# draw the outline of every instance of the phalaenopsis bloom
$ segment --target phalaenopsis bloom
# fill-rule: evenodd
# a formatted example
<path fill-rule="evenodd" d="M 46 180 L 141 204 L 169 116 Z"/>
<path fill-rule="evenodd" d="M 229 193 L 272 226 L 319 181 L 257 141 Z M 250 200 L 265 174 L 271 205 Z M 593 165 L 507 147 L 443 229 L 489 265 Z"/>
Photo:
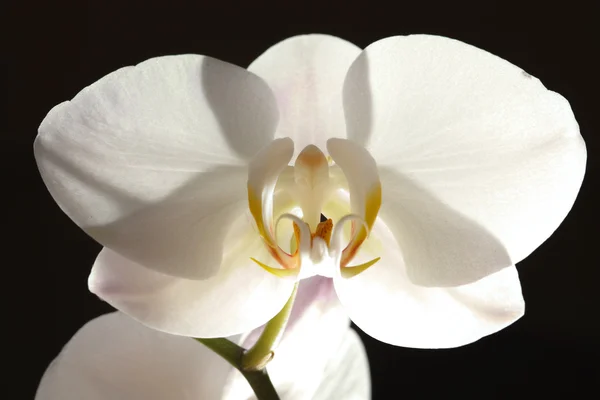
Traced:
<path fill-rule="evenodd" d="M 62 210 L 103 247 L 88 278 L 90 290 L 126 314 L 155 329 L 184 336 L 219 337 L 247 332 L 265 323 L 284 306 L 296 282 L 318 275 L 334 281 L 332 287 L 351 320 L 369 335 L 393 345 L 426 348 L 462 346 L 503 328 L 523 315 L 524 305 L 515 264 L 525 258 L 553 233 L 573 205 L 585 172 L 586 149 L 568 102 L 521 69 L 485 51 L 449 38 L 425 35 L 389 37 L 362 49 L 341 39 L 323 35 L 293 37 L 271 47 L 246 69 L 202 55 L 161 56 L 111 73 L 51 110 L 40 127 L 34 150 L 43 179 Z"/>

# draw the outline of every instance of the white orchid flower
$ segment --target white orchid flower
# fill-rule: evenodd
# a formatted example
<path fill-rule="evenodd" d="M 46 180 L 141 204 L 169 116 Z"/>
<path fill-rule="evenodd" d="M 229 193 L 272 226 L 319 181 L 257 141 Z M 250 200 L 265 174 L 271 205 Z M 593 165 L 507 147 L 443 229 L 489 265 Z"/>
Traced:
<path fill-rule="evenodd" d="M 165 400 L 235 400 L 256 398 L 242 374 L 215 353 L 191 338 L 167 334 L 147 327 L 116 311 L 94 319 L 79 330 L 47 369 L 38 388 L 35 400 Z M 267 367 L 274 386 L 282 400 L 329 400 L 333 399 L 366 400 L 370 398 L 370 375 L 365 350 L 357 334 L 349 328 L 349 322 L 330 287 L 331 283 L 321 278 L 315 277 L 300 284 L 291 322 L 277 351 L 278 355 Z M 255 333 L 237 339 L 244 345 L 251 343 Z M 315 329 L 315 324 L 322 326 L 323 330 Z"/>
<path fill-rule="evenodd" d="M 430 35 L 397 36 L 377 41 L 363 50 L 341 39 L 324 35 L 293 36 L 269 49 L 245 69 L 204 56 L 192 55 L 161 57 L 113 72 L 50 111 L 41 125 L 34 151 L 44 182 L 59 205 L 88 234 L 105 246 L 95 263 L 89 280 L 90 290 L 120 310 L 153 328 L 176 334 L 200 337 L 227 336 L 250 330 L 273 317 L 287 300 L 295 281 L 319 275 L 333 278 L 336 292 L 351 319 L 371 337 L 396 345 L 421 348 L 457 347 L 502 329 L 523 315 L 524 305 L 515 264 L 525 258 L 553 233 L 573 205 L 585 172 L 586 149 L 568 102 L 521 69 L 489 53 L 455 40 Z"/>

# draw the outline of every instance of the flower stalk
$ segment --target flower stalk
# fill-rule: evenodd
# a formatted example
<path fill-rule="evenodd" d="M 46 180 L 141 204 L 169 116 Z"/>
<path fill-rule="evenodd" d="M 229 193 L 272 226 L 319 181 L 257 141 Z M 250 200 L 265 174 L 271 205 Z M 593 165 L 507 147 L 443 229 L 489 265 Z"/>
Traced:
<path fill-rule="evenodd" d="M 208 347 L 228 362 L 241 373 L 250 385 L 258 400 L 280 400 L 265 368 L 274 355 L 274 351 L 280 341 L 290 316 L 297 292 L 298 284 L 297 282 L 288 300 L 280 312 L 266 324 L 264 329 L 256 343 L 248 350 L 225 338 L 196 338 L 194 339 Z"/>
<path fill-rule="evenodd" d="M 259 400 L 280 400 L 267 372 L 264 368 L 250 371 L 242 369 L 241 362 L 244 352 L 244 348 L 224 338 L 211 338 L 207 339 L 199 338 L 194 339 L 205 345 L 219 355 L 228 362 L 242 374 L 249 384 Z"/>
<path fill-rule="evenodd" d="M 288 321 L 293 306 L 297 291 L 298 283 L 296 283 L 290 297 L 280 312 L 265 325 L 265 327 L 256 343 L 242 355 L 241 364 L 242 368 L 246 371 L 250 371 L 263 369 L 269 361 L 273 358 L 275 349 L 280 341 Z"/>

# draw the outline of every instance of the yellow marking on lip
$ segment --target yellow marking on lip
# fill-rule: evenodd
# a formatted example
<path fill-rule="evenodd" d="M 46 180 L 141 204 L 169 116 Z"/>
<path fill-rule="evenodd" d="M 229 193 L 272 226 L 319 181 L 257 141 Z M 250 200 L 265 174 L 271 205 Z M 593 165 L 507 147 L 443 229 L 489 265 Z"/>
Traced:
<path fill-rule="evenodd" d="M 300 227 L 295 223 L 297 222 L 293 222 L 294 235 L 296 243 L 296 251 L 299 247 L 299 246 L 301 235 Z"/>
<path fill-rule="evenodd" d="M 364 220 L 368 227 L 369 232 L 371 231 L 381 206 L 382 194 L 381 184 L 377 183 L 366 196 Z M 342 255 L 341 264 L 342 267 L 346 267 L 355 255 L 362 243 L 367 239 L 368 233 L 364 226 L 361 226 L 361 228 L 348 245 L 343 251 Z"/>
<path fill-rule="evenodd" d="M 248 205 L 251 213 L 255 221 L 260 235 L 269 245 L 273 245 L 267 233 L 263 223 L 262 202 L 260 198 L 255 194 L 252 188 L 248 185 L 247 189 L 248 193 Z"/>
<path fill-rule="evenodd" d="M 251 213 L 256 223 L 259 234 L 265 243 L 267 249 L 272 256 L 280 265 L 286 269 L 294 269 L 299 262 L 299 256 L 296 252 L 293 256 L 280 249 L 274 238 L 272 238 L 272 234 L 268 234 L 263 222 L 263 212 L 261 199 L 257 196 L 248 184 L 248 205 Z"/>
<path fill-rule="evenodd" d="M 293 268 L 274 268 L 267 265 L 251 257 L 250 259 L 261 267 L 268 272 L 276 276 L 281 278 L 296 277 L 299 273 L 300 269 L 299 267 Z"/>
<path fill-rule="evenodd" d="M 355 276 L 363 272 L 370 267 L 380 260 L 380 257 L 378 257 L 374 259 L 362 264 L 354 266 L 350 266 L 341 268 L 341 274 L 343 278 L 350 278 Z"/>
<path fill-rule="evenodd" d="M 367 196 L 367 200 L 365 206 L 365 221 L 369 227 L 369 230 L 371 230 L 373 226 L 381 206 L 382 198 L 382 191 L 381 184 L 377 183 Z"/>
<path fill-rule="evenodd" d="M 331 218 L 327 220 L 319 223 L 316 228 L 314 233 L 311 233 L 311 245 L 312 247 L 312 242 L 315 237 L 319 237 L 323 239 L 329 247 L 329 245 L 333 229 L 333 222 Z M 299 247 L 300 240 L 301 234 L 300 228 L 295 222 L 293 225 L 294 231 L 294 235 L 296 242 L 296 247 Z"/>

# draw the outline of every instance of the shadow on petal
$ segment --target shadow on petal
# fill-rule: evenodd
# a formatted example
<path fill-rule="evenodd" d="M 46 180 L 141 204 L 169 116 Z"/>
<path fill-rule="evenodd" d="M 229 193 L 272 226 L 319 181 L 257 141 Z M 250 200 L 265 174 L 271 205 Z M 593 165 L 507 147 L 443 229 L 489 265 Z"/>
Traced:
<path fill-rule="evenodd" d="M 113 206 L 118 209 L 118 213 L 125 213 L 129 210 L 134 209 L 144 203 L 124 190 L 102 180 L 82 169 L 70 158 L 63 156 L 60 152 L 58 147 L 48 147 L 44 149 L 47 163 L 50 164 L 64 175 L 68 177 L 68 181 L 78 181 L 83 187 L 87 187 L 91 190 L 95 191 L 98 196 L 114 199 Z M 68 216 L 69 210 L 62 208 L 60 201 L 58 204 Z M 53 193 L 54 198 L 61 193 L 57 191 L 56 195 Z"/>
<path fill-rule="evenodd" d="M 369 70 L 368 59 L 364 53 L 353 62 L 353 63 L 346 77 L 343 90 L 344 107 L 347 131 L 347 138 L 365 147 L 369 142 L 371 136 L 372 114 L 372 96 L 369 78 Z"/>
<path fill-rule="evenodd" d="M 482 320 L 486 320 L 501 324 L 507 321 L 511 323 L 524 315 L 525 309 L 525 305 L 519 280 L 518 272 L 516 267 L 509 267 L 480 280 L 474 285 L 450 288 L 446 291 L 452 298 L 468 307 L 474 315 Z"/>
<path fill-rule="evenodd" d="M 221 128 L 228 145 L 243 159 L 248 161 L 274 138 L 274 132 L 264 131 L 258 132 L 254 135 L 249 135 L 247 130 L 239 126 L 240 122 L 259 117 L 264 113 L 256 113 L 256 106 L 247 108 L 247 110 L 239 109 L 231 110 L 231 105 L 240 103 L 239 96 L 246 97 L 248 102 L 258 103 L 265 103 L 265 109 L 277 103 L 271 90 L 265 82 L 261 80 L 270 95 L 270 98 L 261 98 L 250 92 L 240 92 L 238 85 L 230 84 L 223 82 L 224 76 L 223 69 L 228 67 L 233 68 L 240 68 L 207 57 L 203 59 L 200 73 L 203 91 L 210 106 Z M 278 115 L 276 111 L 268 116 L 277 120 Z M 239 118 L 245 113 L 255 113 L 246 118 Z M 232 118 L 232 111 L 239 117 Z M 254 76 L 255 80 L 261 79 Z"/>
<path fill-rule="evenodd" d="M 220 267 L 225 246 L 224 239 L 234 220 L 247 210 L 247 196 L 245 188 L 247 173 L 246 167 L 217 167 L 212 170 L 200 173 L 167 197 L 153 203 L 137 204 L 134 211 L 111 223 L 100 226 L 86 227 L 87 232 L 103 245 L 144 266 L 165 274 L 191 279 L 204 279 L 214 275 Z"/>
<path fill-rule="evenodd" d="M 452 287 L 474 282 L 513 264 L 505 248 L 499 240 L 476 222 L 453 210 L 430 193 L 402 174 L 389 168 L 380 167 L 380 175 L 383 191 L 383 201 L 379 215 L 393 234 L 402 252 L 409 280 L 418 285 L 432 287 Z"/>

